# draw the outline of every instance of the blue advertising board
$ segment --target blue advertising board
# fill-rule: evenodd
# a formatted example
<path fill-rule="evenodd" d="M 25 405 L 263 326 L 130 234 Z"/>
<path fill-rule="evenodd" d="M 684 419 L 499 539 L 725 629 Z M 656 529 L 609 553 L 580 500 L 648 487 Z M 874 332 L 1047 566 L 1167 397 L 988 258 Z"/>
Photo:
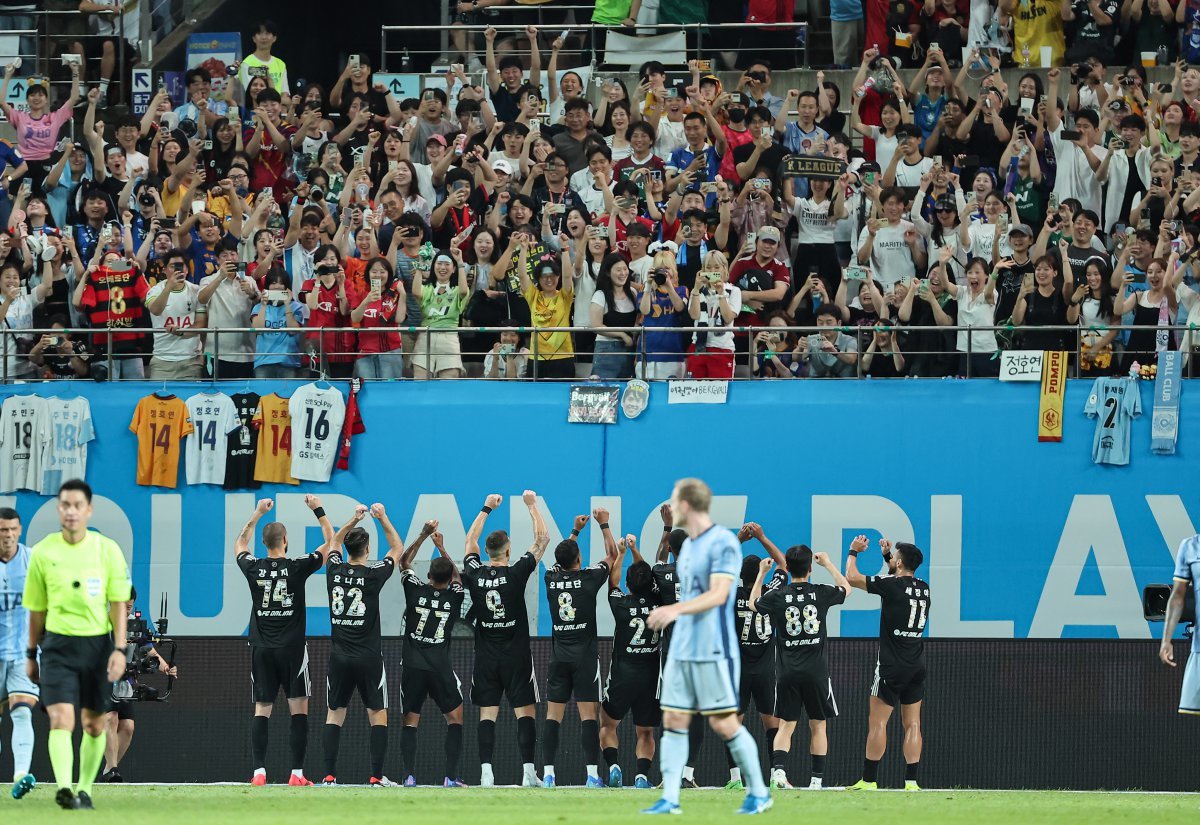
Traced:
<path fill-rule="evenodd" d="M 486 528 L 509 530 L 517 554 L 532 544 L 531 524 L 519 497 L 525 488 L 537 491 L 551 527 L 551 548 L 569 532 L 573 515 L 606 506 L 614 532 L 634 534 L 649 557 L 663 535 L 658 510 L 680 476 L 700 476 L 715 490 L 714 519 L 735 528 L 747 520 L 759 521 L 780 548 L 803 542 L 843 563 L 846 545 L 856 533 L 916 543 L 924 550 L 934 600 L 927 632 L 940 637 L 1149 638 L 1157 631 L 1141 617 L 1140 592 L 1145 584 L 1170 581 L 1174 551 L 1200 520 L 1190 442 L 1200 431 L 1200 411 L 1183 392 L 1177 453 L 1163 457 L 1150 452 L 1151 385 L 1139 386 L 1146 415 L 1134 422 L 1129 467 L 1095 466 L 1090 457 L 1095 422 L 1082 414 L 1090 384 L 1069 382 L 1062 443 L 1037 442 L 1038 385 L 978 381 L 834 382 L 803 381 L 732 384 L 726 405 L 668 404 L 665 385 L 653 385 L 649 407 L 639 418 L 608 425 L 567 424 L 568 386 L 451 381 L 370 384 L 359 397 L 367 432 L 354 438 L 349 471 L 336 471 L 328 484 L 268 485 L 258 492 L 182 486 L 175 490 L 135 484 L 136 440 L 128 428 L 136 402 L 157 384 L 75 384 L 91 401 L 97 438 L 90 448 L 87 479 L 97 490 L 95 527 L 119 541 L 130 560 L 141 609 L 156 613 L 161 593 L 169 596 L 172 635 L 238 635 L 248 627 L 248 590 L 231 556 L 233 541 L 261 496 L 276 500 L 270 518 L 286 524 L 294 551 L 315 548 L 320 535 L 302 499 L 305 492 L 318 493 L 336 525 L 346 520 L 356 503 L 383 502 L 404 537 L 414 537 L 426 519 L 437 519 L 455 560 L 461 560 L 466 529 L 489 492 L 506 496 Z M 857 592 L 829 620 L 833 635 L 869 636 L 877 632 L 877 600 Z M 25 492 L 0 496 L 20 512 L 32 541 L 58 527 L 53 500 Z M 309 629 L 314 636 L 329 632 L 323 574 L 308 583 Z M 528 591 L 533 632 L 549 633 L 540 577 Z M 385 633 L 398 632 L 403 594 L 394 586 L 384 615 Z M 592 562 L 603 556 L 603 543 L 593 521 L 580 542 Z M 0 388 L 0 395 L 57 391 L 63 385 L 28 384 Z M 254 391 L 290 394 L 297 384 L 257 384 Z M 209 385 L 181 383 L 172 389 L 184 399 Z M 373 556 L 383 539 L 371 523 Z"/>

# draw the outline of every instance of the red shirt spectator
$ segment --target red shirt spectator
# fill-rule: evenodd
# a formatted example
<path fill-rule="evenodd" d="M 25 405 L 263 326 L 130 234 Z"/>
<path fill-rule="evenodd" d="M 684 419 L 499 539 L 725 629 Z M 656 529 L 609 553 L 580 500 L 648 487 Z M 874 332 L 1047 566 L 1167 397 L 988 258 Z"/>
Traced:
<path fill-rule="evenodd" d="M 343 283 L 343 279 L 336 272 L 305 281 L 299 292 L 299 300 L 309 308 L 308 327 L 317 330 L 351 326 L 349 314 L 349 283 Z M 322 348 L 329 363 L 340 364 L 350 363 L 355 360 L 356 336 L 351 332 L 315 331 L 307 333 L 307 339 L 313 343 L 311 349 L 318 351 Z"/>
<path fill-rule="evenodd" d="M 394 279 L 381 291 L 381 299 L 373 302 L 365 309 L 362 320 L 353 325 L 361 330 L 386 327 L 392 328 L 382 332 L 359 332 L 357 352 L 361 354 L 378 354 L 391 352 L 402 347 L 401 337 L 396 325 L 397 310 L 405 300 L 405 296 L 397 291 L 398 279 Z M 369 284 L 365 292 L 358 289 L 353 289 L 347 284 L 347 298 L 352 309 L 362 304 L 370 290 Z"/>
<path fill-rule="evenodd" d="M 114 330 L 111 335 L 115 351 L 127 352 L 137 349 L 133 344 L 143 338 L 144 332 L 135 330 L 145 326 L 145 307 L 144 300 L 149 290 L 149 285 L 141 272 L 132 266 L 123 270 L 101 266 L 96 271 L 89 274 L 80 301 L 80 306 L 88 316 L 90 326 L 99 330 Z M 106 352 L 109 333 L 96 333 L 92 344 L 97 352 Z"/>

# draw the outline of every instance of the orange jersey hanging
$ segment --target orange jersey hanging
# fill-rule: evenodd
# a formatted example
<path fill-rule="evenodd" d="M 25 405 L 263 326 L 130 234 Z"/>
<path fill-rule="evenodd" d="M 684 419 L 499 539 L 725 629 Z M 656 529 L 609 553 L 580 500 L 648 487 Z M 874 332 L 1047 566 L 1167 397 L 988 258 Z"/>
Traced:
<path fill-rule="evenodd" d="M 137 473 L 137 484 L 173 488 L 177 486 L 178 469 L 182 439 L 194 431 L 185 402 L 174 395 L 162 396 L 155 394 L 143 398 L 139 401 L 129 428 L 136 435 L 138 442 Z"/>
<path fill-rule="evenodd" d="M 292 450 L 291 419 L 288 400 L 275 393 L 262 397 L 252 424 L 258 432 L 257 449 L 254 477 L 256 481 L 267 483 L 281 483 L 298 485 L 299 481 L 291 476 Z"/>

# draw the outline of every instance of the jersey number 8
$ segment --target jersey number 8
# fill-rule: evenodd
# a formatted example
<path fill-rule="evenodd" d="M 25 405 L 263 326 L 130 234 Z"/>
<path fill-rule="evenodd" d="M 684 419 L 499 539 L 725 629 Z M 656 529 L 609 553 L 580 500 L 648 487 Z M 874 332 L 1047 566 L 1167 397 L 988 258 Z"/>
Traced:
<path fill-rule="evenodd" d="M 558 598 L 558 609 L 560 621 L 565 622 L 574 622 L 576 615 L 576 610 L 573 605 L 573 600 L 570 593 L 561 593 Z"/>

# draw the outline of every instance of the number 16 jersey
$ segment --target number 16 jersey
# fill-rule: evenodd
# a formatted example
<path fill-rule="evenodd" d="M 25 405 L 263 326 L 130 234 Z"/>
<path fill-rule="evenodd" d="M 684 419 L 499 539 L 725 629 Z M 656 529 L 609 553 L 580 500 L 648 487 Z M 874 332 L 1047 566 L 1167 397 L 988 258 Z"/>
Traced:
<path fill-rule="evenodd" d="M 287 402 L 292 425 L 292 451 L 290 473 L 296 479 L 321 482 L 329 481 L 337 453 L 341 443 L 341 432 L 345 416 L 345 402 L 339 390 L 332 386 L 322 389 L 314 383 L 299 387 Z"/>

